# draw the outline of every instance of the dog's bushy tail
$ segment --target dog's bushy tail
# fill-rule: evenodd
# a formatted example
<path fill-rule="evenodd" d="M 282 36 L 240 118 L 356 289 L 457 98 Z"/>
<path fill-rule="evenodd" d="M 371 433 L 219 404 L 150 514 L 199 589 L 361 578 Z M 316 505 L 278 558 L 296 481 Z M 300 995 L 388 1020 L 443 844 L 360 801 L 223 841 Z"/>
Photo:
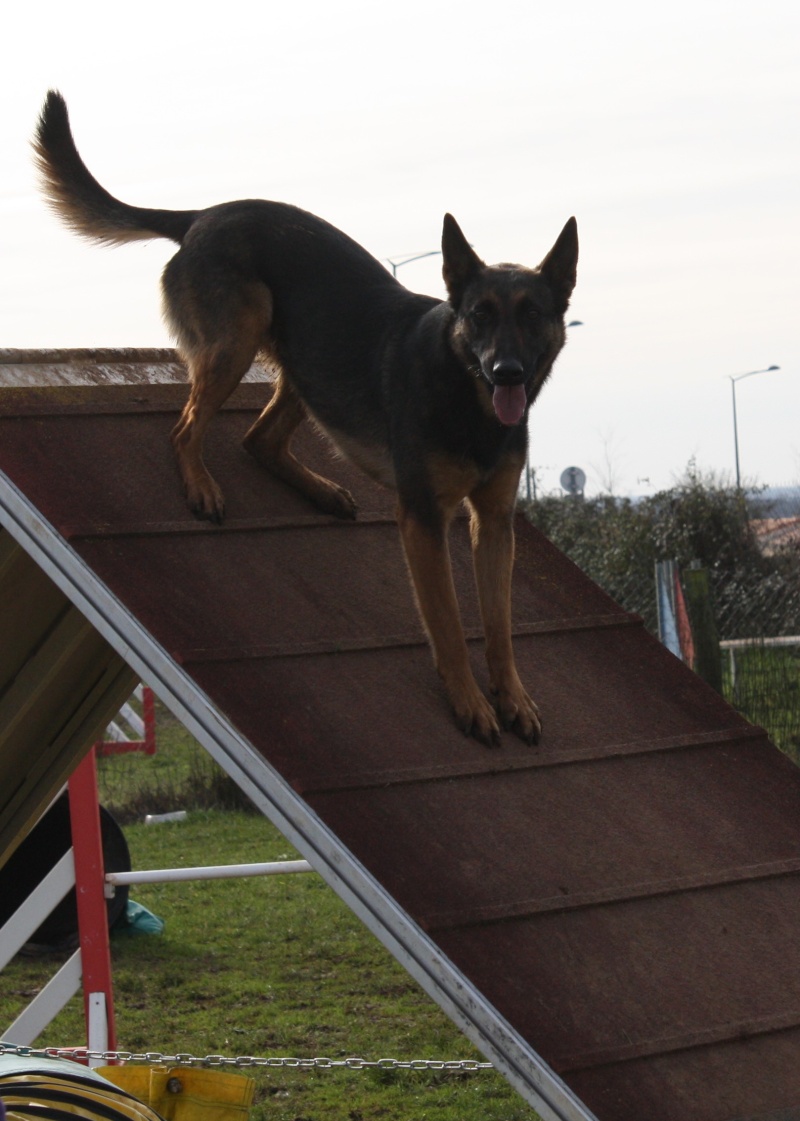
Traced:
<path fill-rule="evenodd" d="M 75 232 L 98 242 L 115 245 L 130 241 L 164 237 L 180 243 L 197 216 L 196 211 L 174 211 L 134 207 L 121 202 L 104 189 L 90 173 L 79 154 L 72 135 L 66 103 L 60 92 L 52 90 L 47 93 L 33 140 L 36 161 L 41 175 L 43 192 L 52 208 Z"/>

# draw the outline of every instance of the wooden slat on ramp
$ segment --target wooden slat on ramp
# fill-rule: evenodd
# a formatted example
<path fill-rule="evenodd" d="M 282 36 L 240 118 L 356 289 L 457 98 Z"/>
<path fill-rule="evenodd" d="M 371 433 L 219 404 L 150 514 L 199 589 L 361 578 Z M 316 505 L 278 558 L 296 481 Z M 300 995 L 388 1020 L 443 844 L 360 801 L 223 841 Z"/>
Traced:
<path fill-rule="evenodd" d="M 186 390 L 170 385 L 105 385 L 13 388 L 0 391 L 0 518 L 8 533 L 125 662 L 151 685 L 412 973 L 545 1118 L 615 1121 L 798 1121 L 800 1117 L 800 948 L 800 771 L 531 528 L 519 523 L 515 595 L 515 642 L 520 670 L 545 714 L 542 745 L 529 749 L 509 735 L 495 751 L 463 738 L 453 725 L 417 620 L 392 517 L 392 499 L 331 456 L 311 431 L 300 438 L 302 456 L 352 489 L 360 505 L 360 521 L 345 525 L 321 516 L 247 458 L 238 441 L 269 394 L 266 385 L 242 386 L 215 425 L 206 456 L 229 501 L 225 527 L 196 523 L 185 509 L 167 438 Z M 479 680 L 485 682 L 466 526 L 458 523 L 453 536 L 454 569 Z"/>

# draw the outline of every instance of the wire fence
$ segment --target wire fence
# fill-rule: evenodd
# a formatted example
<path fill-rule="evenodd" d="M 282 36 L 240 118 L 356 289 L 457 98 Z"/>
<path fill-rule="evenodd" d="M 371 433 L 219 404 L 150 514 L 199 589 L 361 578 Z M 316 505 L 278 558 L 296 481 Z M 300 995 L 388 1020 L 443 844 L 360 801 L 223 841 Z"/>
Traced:
<path fill-rule="evenodd" d="M 727 583 L 716 574 L 710 574 L 711 602 L 716 627 L 722 691 L 726 699 L 752 722 L 766 728 L 774 743 L 800 763 L 800 588 L 784 585 L 773 587 L 768 579 L 752 587 Z M 636 579 L 612 582 L 604 588 L 623 607 L 642 616 L 648 629 L 659 638 L 656 585 L 655 577 L 647 581 Z M 684 658 L 694 668 L 691 658 Z"/>
<path fill-rule="evenodd" d="M 747 497 L 745 531 L 752 553 L 746 563 L 717 563 L 713 553 L 706 560 L 722 695 L 750 720 L 766 728 L 776 745 L 800 763 L 800 487 L 784 487 Z M 659 637 L 659 618 L 654 559 L 674 559 L 665 551 L 659 551 L 659 542 L 680 543 L 680 534 L 654 519 L 647 527 L 637 526 L 638 537 L 630 527 L 636 508 L 610 499 L 594 500 L 592 509 L 578 510 L 572 497 L 566 496 L 532 504 L 528 513 L 617 603 L 642 617 L 648 630 Z M 574 505 L 565 517 L 553 517 L 552 502 Z M 647 553 L 642 564 L 625 549 L 623 537 L 636 543 L 636 554 Z M 686 553 L 677 565 L 683 583 L 692 564 Z M 680 495 L 671 497 L 676 519 L 680 517 Z M 620 564 L 609 563 L 617 550 L 626 559 Z M 705 511 L 706 530 L 714 512 Z M 581 516 L 585 523 L 583 532 L 577 529 Z M 587 545 L 587 532 L 594 543 Z M 606 526 L 598 532 L 598 521 Z"/>
<path fill-rule="evenodd" d="M 155 753 L 135 750 L 111 754 L 97 753 L 97 778 L 100 803 L 123 825 L 132 821 L 166 820 L 177 811 L 211 809 L 234 810 L 253 810 L 252 805 L 242 791 L 162 703 L 156 700 L 153 706 Z M 136 695 L 129 700 L 130 706 L 144 718 L 142 700 Z"/>

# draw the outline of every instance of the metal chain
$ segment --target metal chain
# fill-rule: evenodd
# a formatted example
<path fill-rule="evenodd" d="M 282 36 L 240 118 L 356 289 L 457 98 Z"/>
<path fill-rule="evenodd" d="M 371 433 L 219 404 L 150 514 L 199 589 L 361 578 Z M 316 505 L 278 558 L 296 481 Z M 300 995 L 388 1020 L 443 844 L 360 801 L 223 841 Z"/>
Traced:
<path fill-rule="evenodd" d="M 171 1055 L 158 1052 L 97 1051 L 86 1048 L 36 1048 L 0 1042 L 0 1053 L 35 1058 L 62 1058 L 105 1063 L 122 1062 L 135 1062 L 172 1066 L 231 1067 L 237 1068 L 257 1067 L 307 1069 L 341 1069 L 358 1070 L 372 1068 L 388 1070 L 430 1070 L 450 1072 L 473 1072 L 493 1069 L 493 1064 L 474 1060 L 436 1060 L 428 1059 L 400 1060 L 388 1058 L 372 1060 L 354 1057 L 335 1059 L 325 1057 L 311 1058 L 206 1055 L 202 1058 L 185 1053 Z"/>

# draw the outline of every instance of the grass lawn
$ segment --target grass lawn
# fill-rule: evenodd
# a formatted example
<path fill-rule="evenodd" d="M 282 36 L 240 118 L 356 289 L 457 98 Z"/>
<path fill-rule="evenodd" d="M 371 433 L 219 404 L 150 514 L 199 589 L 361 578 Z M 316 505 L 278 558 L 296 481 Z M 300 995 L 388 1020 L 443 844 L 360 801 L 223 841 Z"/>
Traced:
<path fill-rule="evenodd" d="M 316 874 L 135 886 L 131 897 L 166 921 L 163 936 L 115 933 L 112 938 L 118 1044 L 121 1050 L 173 1053 L 380 1059 L 483 1059 Z M 248 1070 L 258 1083 L 252 1121 L 368 1121 L 397 1118 L 446 1121 L 534 1121 L 536 1115 L 496 1072 L 272 1070 Z M 262 817 L 244 812 L 193 811 L 186 822 L 158 825 L 128 824 L 125 831 L 135 869 L 263 861 L 297 856 L 273 826 Z M 0 975 L 0 1004 L 5 1028 L 67 955 L 40 958 L 17 957 Z M 85 1043 L 81 999 L 75 997 L 36 1043 L 58 1047 Z"/>

